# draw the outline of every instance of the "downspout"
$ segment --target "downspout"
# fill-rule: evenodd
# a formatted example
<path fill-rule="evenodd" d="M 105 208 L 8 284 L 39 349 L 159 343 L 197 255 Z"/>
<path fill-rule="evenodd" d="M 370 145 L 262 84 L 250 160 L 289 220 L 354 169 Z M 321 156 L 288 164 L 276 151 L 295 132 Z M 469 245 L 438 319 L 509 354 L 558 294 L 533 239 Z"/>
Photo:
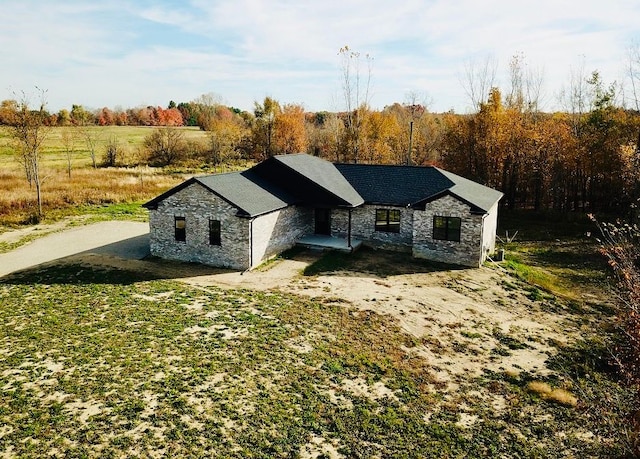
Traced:
<path fill-rule="evenodd" d="M 485 220 L 485 219 L 488 215 L 486 212 L 482 217 L 481 223 L 480 240 L 480 258 L 479 267 L 481 267 L 485 260 L 484 247 L 483 243 L 484 243 Z"/>
<path fill-rule="evenodd" d="M 248 270 L 252 269 L 253 265 L 253 227 L 252 222 L 253 224 L 253 218 L 249 218 L 249 245 L 250 265 L 248 269 Z"/>

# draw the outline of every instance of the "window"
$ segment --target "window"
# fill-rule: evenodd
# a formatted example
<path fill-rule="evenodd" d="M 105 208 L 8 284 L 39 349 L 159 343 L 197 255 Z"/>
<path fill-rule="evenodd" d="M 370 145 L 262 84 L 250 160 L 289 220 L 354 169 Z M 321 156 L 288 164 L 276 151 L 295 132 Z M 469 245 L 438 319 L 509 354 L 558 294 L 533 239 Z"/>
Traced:
<path fill-rule="evenodd" d="M 398 233 L 400 232 L 400 211 L 391 209 L 377 209 L 376 212 L 375 231 L 391 232 Z"/>
<path fill-rule="evenodd" d="M 461 218 L 457 217 L 452 217 L 434 216 L 433 231 L 433 239 L 452 241 L 460 242 Z"/>
<path fill-rule="evenodd" d="M 174 226 L 175 230 L 175 240 L 181 242 L 186 242 L 186 224 L 185 217 L 181 217 L 175 216 L 174 218 L 175 222 Z"/>
<path fill-rule="evenodd" d="M 214 245 L 221 246 L 221 222 L 218 220 L 209 219 L 209 244 Z"/>

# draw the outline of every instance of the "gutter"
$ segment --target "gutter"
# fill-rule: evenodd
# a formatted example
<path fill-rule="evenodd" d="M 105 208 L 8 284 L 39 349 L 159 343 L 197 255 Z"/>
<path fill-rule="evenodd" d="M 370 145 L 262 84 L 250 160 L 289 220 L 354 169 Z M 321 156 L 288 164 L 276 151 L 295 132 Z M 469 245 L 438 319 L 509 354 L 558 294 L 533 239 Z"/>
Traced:
<path fill-rule="evenodd" d="M 481 224 L 480 241 L 480 258 L 479 267 L 481 267 L 485 260 L 484 253 L 484 249 L 483 245 L 484 239 L 484 226 L 486 217 L 490 214 L 486 213 L 482 216 Z"/>

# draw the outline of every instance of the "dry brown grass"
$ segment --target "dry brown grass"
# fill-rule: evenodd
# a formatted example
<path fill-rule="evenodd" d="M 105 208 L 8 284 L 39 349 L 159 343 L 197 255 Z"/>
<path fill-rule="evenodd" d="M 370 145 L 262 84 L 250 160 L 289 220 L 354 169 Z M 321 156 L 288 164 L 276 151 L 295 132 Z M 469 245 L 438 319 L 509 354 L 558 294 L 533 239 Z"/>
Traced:
<path fill-rule="evenodd" d="M 170 175 L 147 168 L 79 168 L 72 170 L 71 179 L 64 170 L 52 169 L 45 171 L 42 191 L 44 214 L 60 210 L 70 210 L 77 206 L 136 202 L 150 199 L 185 179 L 183 175 Z M 0 225 L 14 225 L 28 220 L 35 210 L 35 189 L 30 188 L 22 171 L 16 169 L 0 170 Z"/>
<path fill-rule="evenodd" d="M 557 403 L 566 406 L 577 406 L 577 398 L 567 390 L 560 388 L 552 388 L 548 383 L 537 381 L 532 381 L 527 386 L 530 391 L 535 393 L 545 400 Z"/>

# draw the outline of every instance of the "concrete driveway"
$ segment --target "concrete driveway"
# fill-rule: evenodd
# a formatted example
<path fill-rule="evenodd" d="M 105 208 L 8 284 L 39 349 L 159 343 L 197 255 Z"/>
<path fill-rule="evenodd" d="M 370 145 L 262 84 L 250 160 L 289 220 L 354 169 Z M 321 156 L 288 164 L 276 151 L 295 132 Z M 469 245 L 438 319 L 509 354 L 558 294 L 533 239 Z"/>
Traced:
<path fill-rule="evenodd" d="M 121 221 L 107 221 L 74 228 L 45 236 L 10 252 L 0 254 L 0 278 L 10 273 L 81 253 L 93 253 L 105 255 L 111 255 L 127 259 L 141 259 L 149 254 L 149 228 L 148 223 Z"/>

